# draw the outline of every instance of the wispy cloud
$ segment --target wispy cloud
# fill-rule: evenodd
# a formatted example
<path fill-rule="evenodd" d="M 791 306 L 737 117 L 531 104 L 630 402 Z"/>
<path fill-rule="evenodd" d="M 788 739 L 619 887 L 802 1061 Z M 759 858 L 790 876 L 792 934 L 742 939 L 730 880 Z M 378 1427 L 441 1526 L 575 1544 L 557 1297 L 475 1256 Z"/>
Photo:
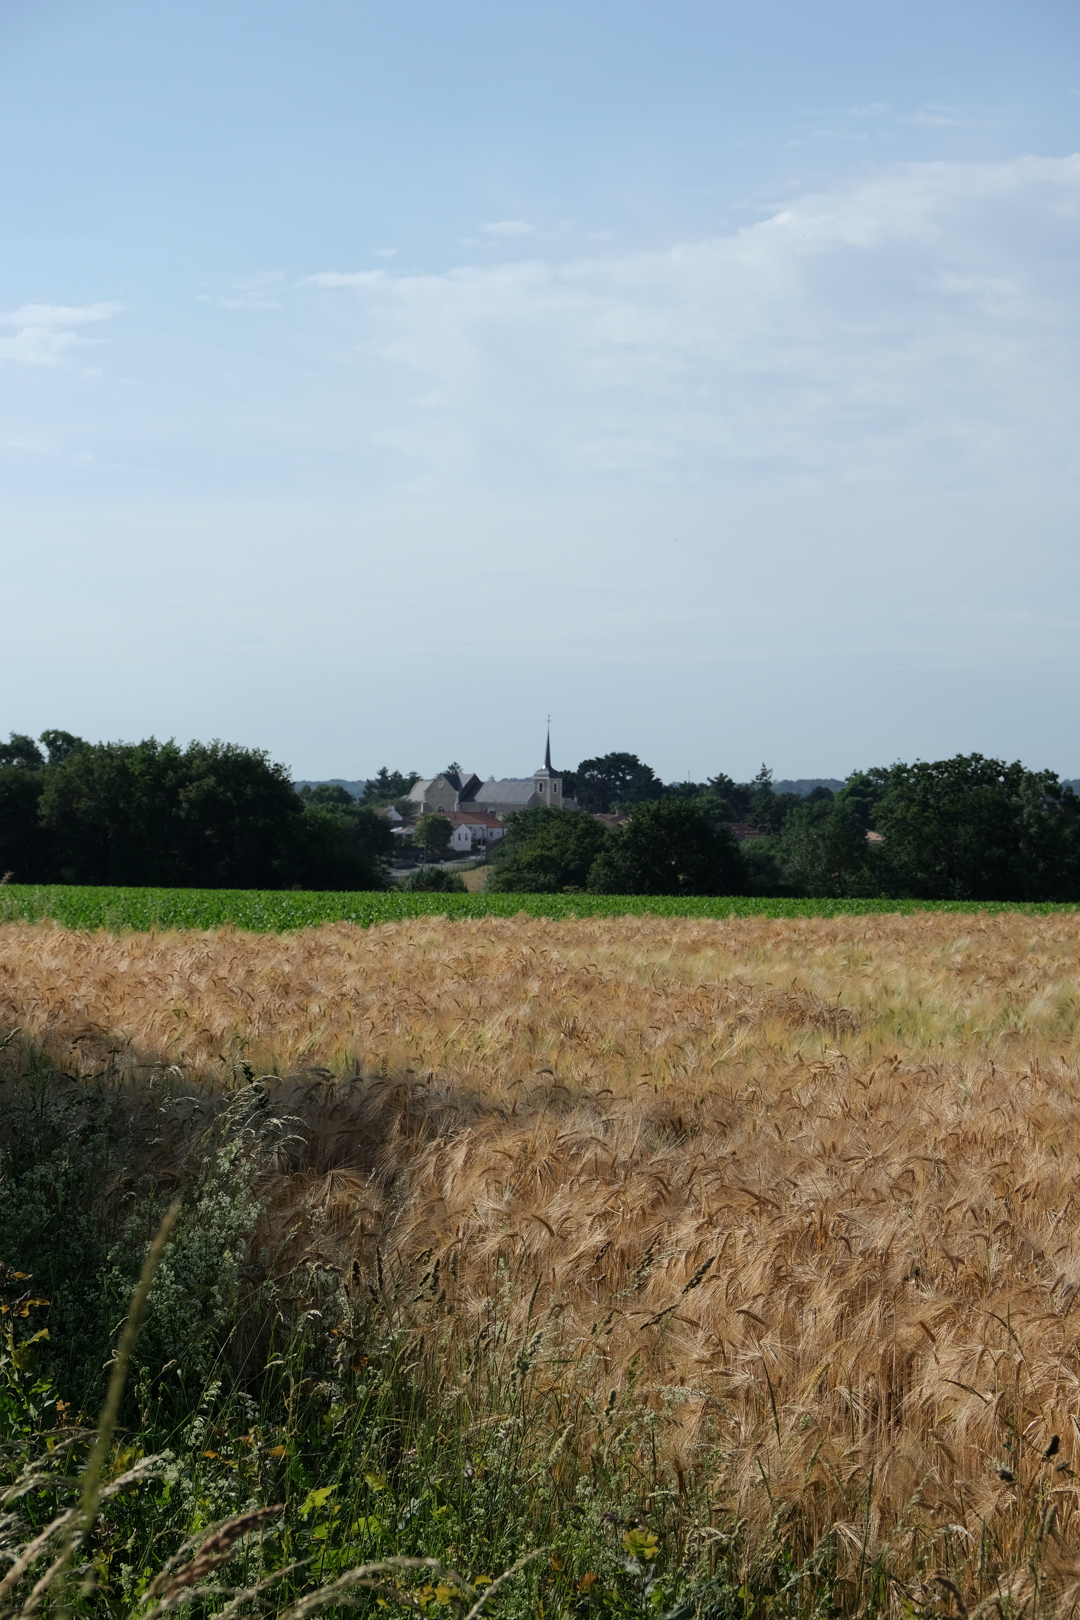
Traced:
<path fill-rule="evenodd" d="M 202 301 L 215 303 L 220 307 L 232 309 L 253 309 L 274 310 L 282 308 L 279 293 L 285 278 L 282 272 L 262 272 L 257 275 L 236 280 L 230 293 L 222 296 L 200 295 Z"/>
<path fill-rule="evenodd" d="M 323 289 L 348 289 L 360 296 L 347 318 L 351 352 L 388 367 L 379 386 L 379 440 L 442 471 L 529 465 L 544 477 L 558 464 L 567 472 L 712 479 L 724 468 L 754 467 L 797 478 L 826 470 L 857 479 L 877 469 L 936 479 L 993 476 L 1060 449 L 1080 402 L 1080 157 L 990 164 L 908 164 L 791 201 L 769 217 L 729 235 L 623 256 L 465 266 L 445 274 L 326 273 L 310 278 Z"/>
<path fill-rule="evenodd" d="M 361 289 L 378 285 L 388 280 L 387 272 L 379 270 L 372 271 L 342 272 L 321 272 L 313 274 L 306 278 L 309 283 L 326 288 L 348 288 Z"/>
<path fill-rule="evenodd" d="M 528 236 L 536 234 L 536 227 L 528 222 L 520 220 L 509 220 L 505 221 L 485 223 L 480 227 L 482 232 L 490 237 L 503 238 L 510 238 Z"/>
<path fill-rule="evenodd" d="M 122 306 L 116 303 L 101 302 L 82 306 L 71 306 L 40 303 L 27 304 L 9 313 L 0 313 L 0 332 L 9 329 L 11 336 L 0 336 L 0 359 L 22 364 L 55 367 L 69 359 L 74 351 L 103 340 L 84 337 L 80 328 L 110 319 L 121 311 Z"/>
<path fill-rule="evenodd" d="M 960 120 L 948 109 L 938 106 L 923 107 L 912 115 L 911 122 L 922 127 L 933 128 L 943 128 L 956 127 Z"/>

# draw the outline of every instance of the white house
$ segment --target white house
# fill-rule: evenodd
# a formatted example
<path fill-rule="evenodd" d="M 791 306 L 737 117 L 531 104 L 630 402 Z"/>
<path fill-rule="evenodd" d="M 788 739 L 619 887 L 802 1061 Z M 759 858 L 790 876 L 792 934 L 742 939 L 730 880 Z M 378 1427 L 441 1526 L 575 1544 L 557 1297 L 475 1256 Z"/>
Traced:
<path fill-rule="evenodd" d="M 452 850 L 465 853 L 477 850 L 481 852 L 504 836 L 505 830 L 498 816 L 482 811 L 464 811 L 445 814 L 454 829 L 450 844 Z"/>

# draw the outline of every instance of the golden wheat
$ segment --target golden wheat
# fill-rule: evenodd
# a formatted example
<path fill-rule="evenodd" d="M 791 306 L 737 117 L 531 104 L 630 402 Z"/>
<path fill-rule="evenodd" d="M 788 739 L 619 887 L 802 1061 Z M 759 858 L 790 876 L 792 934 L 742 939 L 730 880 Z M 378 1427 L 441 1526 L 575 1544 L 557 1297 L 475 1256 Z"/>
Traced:
<path fill-rule="evenodd" d="M 970 1601 L 1007 1587 L 1019 1608 L 1037 1578 L 1064 1615 L 1080 1594 L 1080 1195 L 1080 918 L 926 916 L 696 923 L 669 919 L 424 921 L 364 931 L 340 925 L 278 937 L 237 934 L 81 935 L 44 925 L 0 929 L 0 1026 L 20 1026 L 78 1072 L 109 1060 L 137 1076 L 172 1065 L 204 1086 L 244 1064 L 280 1075 L 281 1102 L 306 1121 L 307 1148 L 284 1161 L 266 1197 L 275 1218 L 325 1259 L 366 1276 L 377 1245 L 399 1269 L 423 1254 L 453 1277 L 453 1314 L 426 1344 L 430 1378 L 451 1383 L 456 1356 L 499 1312 L 506 1358 L 532 1343 L 553 1408 L 582 1444 L 627 1394 L 655 1416 L 659 1466 L 674 1493 L 706 1475 L 712 1511 L 694 1527 L 701 1539 L 739 1527 L 747 1561 L 766 1558 L 781 1536 L 801 1558 L 828 1544 L 853 1603 L 868 1568 L 891 1574 L 895 1603 L 949 1580 Z"/>

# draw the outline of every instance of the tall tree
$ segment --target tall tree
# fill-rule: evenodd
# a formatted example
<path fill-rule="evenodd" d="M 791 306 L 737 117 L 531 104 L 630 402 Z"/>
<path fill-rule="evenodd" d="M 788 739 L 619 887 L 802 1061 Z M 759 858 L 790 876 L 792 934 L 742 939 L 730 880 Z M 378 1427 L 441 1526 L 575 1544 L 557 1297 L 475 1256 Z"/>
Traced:
<path fill-rule="evenodd" d="M 632 753 L 613 752 L 604 756 L 582 761 L 574 774 L 576 796 L 582 809 L 596 813 L 608 813 L 616 806 L 627 809 L 639 803 L 660 798 L 663 792 L 663 784 L 652 769 Z"/>
<path fill-rule="evenodd" d="M 34 739 L 26 735 L 12 732 L 8 744 L 0 743 L 0 766 L 16 766 L 26 769 L 39 769 L 45 765 L 45 758 Z"/>
<path fill-rule="evenodd" d="M 48 765 L 53 766 L 62 764 L 70 755 L 86 745 L 84 740 L 69 732 L 58 729 L 48 729 L 41 734 L 40 741 L 45 744 L 48 751 Z"/>
<path fill-rule="evenodd" d="M 893 766 L 875 812 L 893 893 L 931 899 L 1026 901 L 1080 899 L 1080 798 L 1051 771 L 1029 772 L 1018 761 L 1011 764 L 974 754 L 940 761 Z"/>
<path fill-rule="evenodd" d="M 374 777 L 367 780 L 360 798 L 362 804 L 380 807 L 391 803 L 406 796 L 419 773 L 392 771 L 383 765 Z"/>

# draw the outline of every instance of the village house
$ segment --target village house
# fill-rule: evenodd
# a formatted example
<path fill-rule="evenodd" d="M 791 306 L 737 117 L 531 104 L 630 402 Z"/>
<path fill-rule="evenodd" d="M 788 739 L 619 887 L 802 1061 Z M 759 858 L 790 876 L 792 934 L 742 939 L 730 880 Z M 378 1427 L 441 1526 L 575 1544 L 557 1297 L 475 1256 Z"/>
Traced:
<path fill-rule="evenodd" d="M 505 835 L 505 829 L 499 817 L 484 811 L 458 811 L 446 813 L 446 818 L 454 828 L 449 847 L 458 853 L 482 852 Z"/>

